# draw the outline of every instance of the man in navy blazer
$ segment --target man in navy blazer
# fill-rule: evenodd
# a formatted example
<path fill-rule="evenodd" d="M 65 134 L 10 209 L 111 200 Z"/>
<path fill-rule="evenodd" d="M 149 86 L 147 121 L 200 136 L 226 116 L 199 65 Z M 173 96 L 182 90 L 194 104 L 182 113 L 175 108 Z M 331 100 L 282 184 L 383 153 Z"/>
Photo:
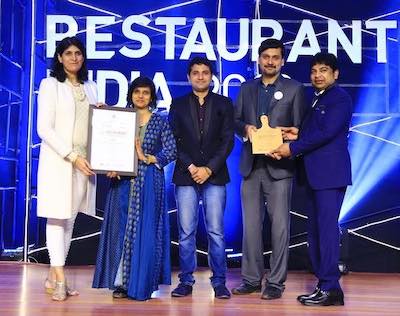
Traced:
<path fill-rule="evenodd" d="M 192 92 L 173 101 L 170 110 L 169 119 L 176 139 L 178 156 L 173 175 L 177 206 L 179 237 L 179 252 L 181 273 L 179 274 L 180 284 L 170 293 L 174 297 L 186 296 L 192 293 L 192 287 L 195 282 L 193 273 L 196 269 L 196 235 L 198 220 L 198 212 L 199 200 L 202 199 L 202 206 L 209 243 L 208 248 L 209 265 L 212 271 L 211 282 L 216 298 L 226 299 L 230 298 L 230 293 L 225 284 L 227 267 L 226 262 L 224 230 L 223 222 L 226 199 L 226 183 L 230 182 L 226 161 L 233 147 L 233 105 L 229 98 L 214 93 L 209 90 L 213 72 L 211 64 L 206 58 L 196 57 L 191 60 L 188 69 L 188 78 L 192 86 Z"/>
<path fill-rule="evenodd" d="M 301 126 L 298 140 L 291 143 L 285 143 L 273 152 L 276 158 L 287 157 L 302 157 L 308 186 L 313 206 L 308 215 L 308 234 L 309 252 L 314 272 L 318 279 L 318 283 L 314 292 L 310 294 L 301 295 L 297 298 L 303 305 L 344 305 L 344 296 L 339 283 L 340 274 L 338 269 L 339 249 L 339 234 L 338 219 L 347 186 L 351 184 L 351 169 L 350 156 L 348 150 L 348 134 L 352 113 L 352 102 L 349 94 L 336 84 L 339 73 L 336 57 L 332 54 L 326 53 L 318 53 L 313 58 L 311 64 L 311 82 L 316 91 L 312 107 Z M 293 128 L 284 129 L 284 139 L 297 139 L 298 128 Z"/>

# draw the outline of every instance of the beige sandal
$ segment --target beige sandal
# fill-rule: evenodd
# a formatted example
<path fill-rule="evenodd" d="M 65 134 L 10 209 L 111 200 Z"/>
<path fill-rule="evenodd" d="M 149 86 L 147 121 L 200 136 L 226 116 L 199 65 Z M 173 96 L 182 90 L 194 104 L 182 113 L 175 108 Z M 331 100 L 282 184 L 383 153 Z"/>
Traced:
<path fill-rule="evenodd" d="M 66 286 L 66 289 L 68 297 L 69 296 L 78 296 L 79 294 L 79 292 L 77 290 L 69 288 L 67 284 Z"/>
<path fill-rule="evenodd" d="M 46 293 L 51 295 L 51 293 L 52 295 L 56 286 L 56 280 L 50 280 L 47 278 L 46 277 L 44 284 L 45 291 Z"/>
<path fill-rule="evenodd" d="M 52 296 L 52 300 L 57 301 L 65 301 L 67 298 L 67 291 L 65 282 L 56 282 L 56 286 L 53 292 Z"/>
<path fill-rule="evenodd" d="M 44 285 L 46 293 L 52 295 L 56 287 L 56 280 L 49 280 L 47 277 L 46 279 Z M 67 284 L 66 287 L 66 291 L 68 296 L 75 296 L 79 295 L 79 292 L 77 290 L 69 288 Z"/>

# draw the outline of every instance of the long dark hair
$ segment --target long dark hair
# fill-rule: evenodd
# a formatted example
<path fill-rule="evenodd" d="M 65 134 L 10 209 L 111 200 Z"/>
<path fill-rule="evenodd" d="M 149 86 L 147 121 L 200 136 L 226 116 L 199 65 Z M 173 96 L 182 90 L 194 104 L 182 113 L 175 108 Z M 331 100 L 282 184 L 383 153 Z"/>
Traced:
<path fill-rule="evenodd" d="M 58 43 L 52 62 L 52 66 L 50 76 L 55 77 L 58 81 L 63 82 L 65 81 L 67 76 L 62 63 L 59 62 L 58 57 L 62 55 L 64 51 L 73 45 L 77 47 L 82 53 L 84 59 L 81 68 L 78 72 L 77 77 L 79 82 L 82 83 L 88 80 L 88 72 L 86 64 L 86 50 L 82 42 L 76 37 L 66 37 Z"/>
<path fill-rule="evenodd" d="M 154 109 L 156 108 L 156 104 L 157 98 L 156 93 L 155 86 L 152 80 L 147 77 L 143 76 L 141 76 L 132 81 L 132 82 L 129 87 L 127 95 L 127 99 L 128 107 L 134 107 L 132 98 L 132 94 L 135 89 L 141 87 L 147 87 L 150 89 L 151 95 L 151 100 L 149 106 L 150 109 Z"/>

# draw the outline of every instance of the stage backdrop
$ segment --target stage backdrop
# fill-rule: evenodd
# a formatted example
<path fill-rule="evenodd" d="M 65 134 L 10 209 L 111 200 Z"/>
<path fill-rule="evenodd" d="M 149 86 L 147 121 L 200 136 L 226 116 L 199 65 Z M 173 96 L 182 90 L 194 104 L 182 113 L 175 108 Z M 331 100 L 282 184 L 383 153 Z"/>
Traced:
<path fill-rule="evenodd" d="M 116 1 L 96 0 L 24 1 L 1 1 L 0 112 L 0 162 L 1 248 L 15 248 L 29 244 L 28 256 L 35 260 L 45 261 L 44 220 L 36 218 L 36 176 L 40 142 L 36 132 L 37 90 L 41 79 L 46 76 L 57 42 L 66 36 L 78 35 L 86 45 L 90 78 L 97 82 L 100 100 L 114 106 L 124 107 L 129 82 L 141 74 L 154 79 L 159 99 L 157 111 L 167 114 L 172 98 L 190 92 L 186 74 L 188 60 L 197 54 L 212 59 L 216 71 L 213 81 L 213 91 L 235 99 L 241 82 L 259 75 L 256 62 L 259 43 L 268 36 L 282 39 L 287 48 L 283 73 L 304 83 L 309 96 L 313 93 L 309 83 L 309 57 L 322 50 L 336 54 L 340 62 L 340 83 L 351 94 L 355 107 L 349 139 L 353 170 L 353 186 L 348 189 L 340 217 L 340 224 L 350 237 L 344 239 L 350 253 L 343 252 L 343 256 L 354 270 L 400 270 L 400 260 L 399 213 L 400 135 L 399 128 L 400 41 L 399 6 L 397 1 L 381 1 L 367 0 L 360 3 L 341 0 L 333 1 L 252 1 L 248 0 L 228 1 L 203 0 L 179 1 Z M 228 160 L 231 179 L 228 189 L 225 224 L 228 257 L 232 265 L 238 264 L 241 254 L 242 225 L 241 221 L 239 159 L 241 141 L 236 137 L 234 150 Z M 82 263 L 93 262 L 97 244 L 108 181 L 100 175 L 97 199 L 98 218 L 79 217 L 70 261 Z M 290 267 L 301 268 L 306 266 L 305 227 L 307 205 L 301 189 L 296 186 L 292 213 L 291 252 Z M 168 201 L 172 230 L 172 254 L 176 257 L 176 212 L 170 166 L 167 171 Z M 203 226 L 200 222 L 198 247 L 201 258 L 206 258 L 207 244 Z M 266 233 L 265 254 L 268 259 L 269 237 Z M 79 255 L 84 250 L 89 256 Z M 265 222 L 267 233 L 269 223 Z"/>

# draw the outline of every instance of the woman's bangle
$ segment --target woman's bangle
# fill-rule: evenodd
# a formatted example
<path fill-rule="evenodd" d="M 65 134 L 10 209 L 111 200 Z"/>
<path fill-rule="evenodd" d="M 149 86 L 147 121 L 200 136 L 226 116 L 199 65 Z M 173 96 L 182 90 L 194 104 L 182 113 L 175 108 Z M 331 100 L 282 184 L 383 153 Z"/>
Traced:
<path fill-rule="evenodd" d="M 146 154 L 142 160 L 145 164 L 149 164 L 149 159 L 147 155 Z"/>
<path fill-rule="evenodd" d="M 148 165 L 152 163 L 157 163 L 157 158 L 156 160 L 155 156 L 146 154 L 145 157 L 145 159 L 143 161 Z"/>
<path fill-rule="evenodd" d="M 78 157 L 78 154 L 75 152 L 71 151 L 66 157 L 66 159 L 74 165 Z"/>

